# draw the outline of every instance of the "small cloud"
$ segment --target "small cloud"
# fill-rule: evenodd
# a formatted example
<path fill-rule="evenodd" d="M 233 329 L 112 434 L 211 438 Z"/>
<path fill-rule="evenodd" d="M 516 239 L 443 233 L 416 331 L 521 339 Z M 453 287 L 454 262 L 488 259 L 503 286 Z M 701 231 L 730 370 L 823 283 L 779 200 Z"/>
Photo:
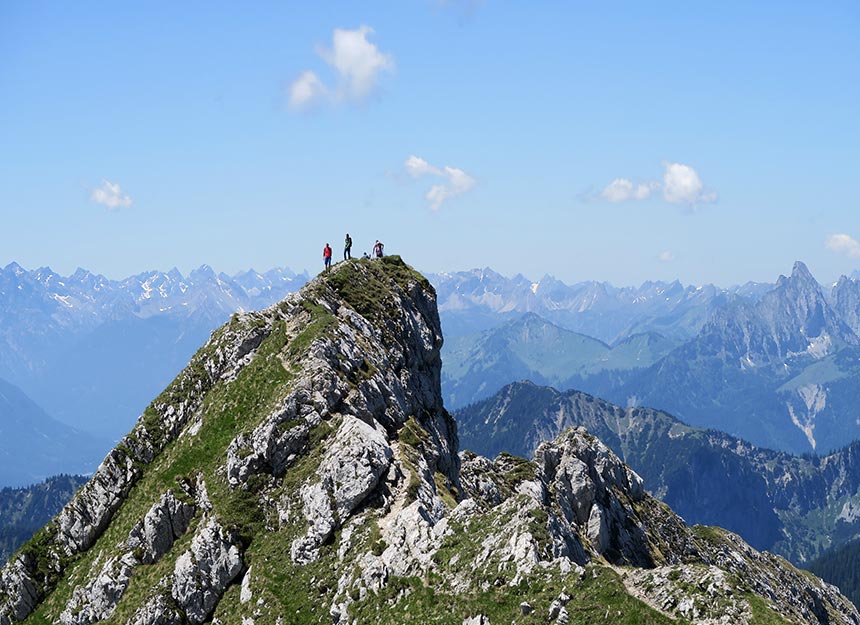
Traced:
<path fill-rule="evenodd" d="M 112 183 L 104 179 L 102 186 L 92 190 L 90 197 L 92 201 L 105 206 L 110 210 L 116 210 L 120 208 L 127 208 L 131 206 L 133 202 L 132 198 L 128 195 L 123 195 L 119 184 Z"/>
<path fill-rule="evenodd" d="M 437 175 L 443 175 L 441 170 L 432 166 L 425 160 L 416 156 L 412 155 L 407 158 L 404 164 L 404 166 L 408 174 L 414 178 L 418 178 L 426 174 Z"/>
<path fill-rule="evenodd" d="M 444 202 L 467 192 L 476 186 L 477 181 L 461 169 L 448 166 L 441 168 L 436 167 L 419 157 L 412 155 L 403 163 L 408 174 L 416 179 L 426 175 L 444 178 L 446 182 L 432 185 L 424 197 L 429 201 L 432 210 L 438 210 Z"/>
<path fill-rule="evenodd" d="M 860 258 L 860 243 L 846 234 L 835 234 L 827 237 L 825 244 L 826 248 L 836 253 L 848 256 L 852 258 Z"/>
<path fill-rule="evenodd" d="M 630 180 L 622 178 L 617 178 L 604 188 L 600 195 L 604 199 L 610 202 L 614 203 L 632 200 L 643 200 L 648 198 L 655 189 L 659 188 L 659 183 L 651 182 L 640 184 L 635 184 Z"/>
<path fill-rule="evenodd" d="M 629 201 L 639 201 L 649 199 L 657 191 L 662 189 L 662 196 L 665 201 L 676 204 L 684 204 L 690 207 L 700 204 L 716 202 L 718 196 L 716 192 L 705 188 L 698 174 L 692 167 L 677 163 L 664 163 L 665 170 L 662 181 L 649 181 L 642 183 L 636 183 L 626 178 L 616 178 L 601 191 L 597 197 L 602 200 L 614 203 Z"/>
<path fill-rule="evenodd" d="M 315 73 L 309 70 L 302 73 L 289 87 L 289 106 L 294 110 L 307 110 L 311 104 L 326 101 L 333 103 L 345 101 L 359 102 L 367 98 L 376 87 L 381 73 L 393 71 L 395 66 L 393 56 L 381 52 L 377 46 L 366 38 L 374 32 L 371 27 L 364 25 L 355 30 L 334 29 L 331 48 L 317 47 L 317 54 L 334 70 L 338 85 L 333 89 L 329 89 Z"/>
<path fill-rule="evenodd" d="M 670 262 L 674 261 L 676 257 L 674 252 L 670 250 L 664 250 L 657 257 L 659 261 L 664 262 Z"/>
<path fill-rule="evenodd" d="M 364 99 L 376 85 L 380 72 L 394 70 L 394 61 L 390 55 L 381 53 L 376 45 L 367 40 L 367 35 L 374 33 L 371 27 L 362 25 L 358 30 L 334 29 L 332 50 L 318 48 L 318 53 L 326 62 L 337 70 L 341 82 L 341 95 L 348 98 L 358 100 Z"/>
<path fill-rule="evenodd" d="M 702 182 L 698 174 L 692 167 L 677 163 L 664 163 L 665 168 L 663 182 L 663 196 L 665 200 L 672 203 L 685 204 L 691 206 L 703 203 L 711 203 L 717 201 L 717 195 L 715 191 L 705 190 Z"/>
<path fill-rule="evenodd" d="M 307 110 L 320 101 L 325 99 L 328 93 L 326 88 L 314 72 L 310 71 L 306 71 L 290 86 L 289 105 L 293 110 Z"/>
<path fill-rule="evenodd" d="M 472 189 L 476 184 L 475 180 L 460 169 L 446 166 L 444 169 L 445 175 L 448 179 L 448 184 L 433 185 L 426 195 L 426 199 L 430 201 L 432 210 L 438 210 L 443 202 L 454 197 L 461 195 Z"/>

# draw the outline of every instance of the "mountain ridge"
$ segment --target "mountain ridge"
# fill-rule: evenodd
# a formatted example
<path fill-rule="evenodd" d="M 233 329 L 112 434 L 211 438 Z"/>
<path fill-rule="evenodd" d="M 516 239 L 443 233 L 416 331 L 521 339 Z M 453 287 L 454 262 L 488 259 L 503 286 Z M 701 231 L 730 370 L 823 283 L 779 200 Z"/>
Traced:
<path fill-rule="evenodd" d="M 493 397 L 455 412 L 463 445 L 493 457 L 501 452 L 528 456 L 541 442 L 553 439 L 566 427 L 585 426 L 644 477 L 646 488 L 691 522 L 719 525 L 738 533 L 755 547 L 772 551 L 802 565 L 828 548 L 860 536 L 860 442 L 853 443 L 825 457 L 803 457 L 761 448 L 723 432 L 690 426 L 662 411 L 636 407 L 623 408 L 576 390 L 560 391 L 526 382 L 508 385 Z"/>
<path fill-rule="evenodd" d="M 128 435 L 58 517 L 26 544 L 0 573 L 0 625 L 24 622 L 174 624 L 213 622 L 396 623 L 433 619 L 448 623 L 567 623 L 571 617 L 624 622 L 734 622 L 859 623 L 860 614 L 836 589 L 798 571 L 779 558 L 753 550 L 736 536 L 715 528 L 688 528 L 670 509 L 644 493 L 641 479 L 589 432 L 574 428 L 539 448 L 533 461 L 458 455 L 456 425 L 442 405 L 440 387 L 442 337 L 433 287 L 394 256 L 382 260 L 345 262 L 267 311 L 233 316 L 197 354 L 180 376 L 152 403 Z"/>
<path fill-rule="evenodd" d="M 636 396 L 636 403 L 668 410 L 693 425 L 713 427 L 747 439 L 757 444 L 796 452 L 835 449 L 860 436 L 860 425 L 844 418 L 850 411 L 851 402 L 840 401 L 840 397 L 854 398 L 850 388 L 855 374 L 848 370 L 848 379 L 841 381 L 824 371 L 829 377 L 811 377 L 802 387 L 794 388 L 786 384 L 828 358 L 855 351 L 860 339 L 838 315 L 804 264 L 798 260 L 790 277 L 780 276 L 775 287 L 754 303 L 740 301 L 718 310 L 695 338 L 681 345 L 649 368 L 637 373 L 617 388 L 608 390 L 606 396 L 617 403 L 626 403 L 627 397 Z"/>
<path fill-rule="evenodd" d="M 564 347 L 563 341 L 542 340 L 537 334 L 515 340 L 516 315 L 542 315 L 543 323 L 572 333 L 571 326 L 551 320 L 547 306 L 539 312 L 514 313 L 516 301 L 507 301 L 495 275 L 463 275 L 445 288 L 461 301 L 467 301 L 470 293 L 479 293 L 483 308 L 462 308 L 460 321 L 471 310 L 479 322 L 492 306 L 507 310 L 483 335 L 454 336 L 445 350 L 444 388 L 449 406 L 456 409 L 489 396 L 504 385 L 524 378 L 563 389 L 579 389 L 608 399 L 618 405 L 648 406 L 668 411 L 693 425 L 720 429 L 759 445 L 796 453 L 828 453 L 860 437 L 860 424 L 855 417 L 860 395 L 860 336 L 854 332 L 858 317 L 851 310 L 860 310 L 860 281 L 843 276 L 827 293 L 801 261 L 795 262 L 790 276 L 780 276 L 773 285 L 749 284 L 721 292 L 720 301 L 710 298 L 711 306 L 695 335 L 677 343 L 668 338 L 646 345 L 636 361 L 615 363 L 608 361 L 590 369 L 576 360 L 582 350 Z M 683 285 L 644 283 L 640 290 L 673 294 Z M 537 365 L 523 361 L 519 354 L 546 353 L 545 361 Z M 442 308 L 443 325 L 452 312 Z M 632 336 L 611 344 L 615 350 Z M 664 336 L 652 329 L 646 337 Z M 553 367 L 554 361 L 568 365 Z"/>

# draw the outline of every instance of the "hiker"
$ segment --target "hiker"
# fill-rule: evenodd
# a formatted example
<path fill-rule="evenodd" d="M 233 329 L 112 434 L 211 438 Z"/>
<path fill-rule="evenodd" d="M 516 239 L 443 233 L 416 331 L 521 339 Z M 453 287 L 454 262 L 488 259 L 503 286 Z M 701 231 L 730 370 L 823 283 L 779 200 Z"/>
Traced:
<path fill-rule="evenodd" d="M 323 255 L 325 266 L 325 271 L 328 272 L 330 268 L 332 256 L 332 249 L 327 242 L 323 251 Z"/>
<path fill-rule="evenodd" d="M 373 249 L 373 253 L 375 258 L 383 258 L 383 252 L 384 244 L 377 239 Z"/>
<path fill-rule="evenodd" d="M 344 256 L 344 260 L 351 259 L 351 252 L 352 240 L 349 234 L 347 232 L 345 239 Z"/>

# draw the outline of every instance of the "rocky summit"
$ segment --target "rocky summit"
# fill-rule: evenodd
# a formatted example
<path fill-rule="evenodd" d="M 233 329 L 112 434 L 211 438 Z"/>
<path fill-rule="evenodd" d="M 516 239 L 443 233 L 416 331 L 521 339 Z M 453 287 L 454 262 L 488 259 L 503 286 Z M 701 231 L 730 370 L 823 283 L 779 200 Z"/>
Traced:
<path fill-rule="evenodd" d="M 665 505 L 645 493 L 641 478 L 584 429 L 571 429 L 539 447 L 532 462 L 506 454 L 492 460 L 458 451 L 456 425 L 441 403 L 440 382 L 442 338 L 433 287 L 398 258 L 347 261 L 266 311 L 236 315 L 209 340 L 172 384 L 153 403 L 62 512 L 21 549 L 0 572 L 0 625 L 16 622 L 80 625 L 101 622 L 133 625 L 347 623 L 525 624 L 530 623 L 860 623 L 860 615 L 837 589 L 771 555 L 755 551 L 735 535 L 715 528 L 689 527 Z"/>

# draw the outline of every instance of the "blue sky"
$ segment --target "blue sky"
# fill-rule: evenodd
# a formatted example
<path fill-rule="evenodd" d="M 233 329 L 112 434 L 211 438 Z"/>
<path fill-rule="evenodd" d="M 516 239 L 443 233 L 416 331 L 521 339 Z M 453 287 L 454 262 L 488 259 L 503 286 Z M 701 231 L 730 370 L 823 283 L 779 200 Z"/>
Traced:
<path fill-rule="evenodd" d="M 16 261 L 29 268 L 46 265 L 66 274 L 79 265 L 115 278 L 151 268 L 187 270 L 205 262 L 223 271 L 280 266 L 318 271 L 326 241 L 339 253 L 345 231 L 355 238 L 354 251 L 369 250 L 376 238 L 422 271 L 443 271 L 488 266 L 507 274 L 552 275 L 569 282 L 595 278 L 623 285 L 676 277 L 687 283 L 770 281 L 802 258 L 821 281 L 860 268 L 858 168 L 860 149 L 860 4 L 844 3 L 439 2 L 418 0 L 382 3 L 97 3 L 0 3 L 0 264 Z"/>

